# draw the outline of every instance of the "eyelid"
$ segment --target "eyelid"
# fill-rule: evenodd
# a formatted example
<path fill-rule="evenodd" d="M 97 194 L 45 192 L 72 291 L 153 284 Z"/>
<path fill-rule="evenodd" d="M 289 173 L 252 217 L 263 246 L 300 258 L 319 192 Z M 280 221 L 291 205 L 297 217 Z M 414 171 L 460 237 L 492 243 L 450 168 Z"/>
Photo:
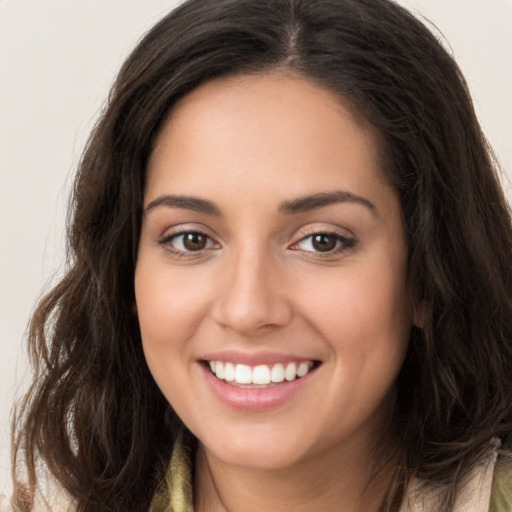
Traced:
<path fill-rule="evenodd" d="M 206 228 L 201 226 L 187 225 L 179 224 L 179 225 L 171 227 L 165 230 L 163 235 L 161 235 L 156 242 L 172 255 L 185 258 L 188 258 L 204 256 L 206 252 L 220 247 L 220 245 L 216 238 L 210 234 Z M 171 241 L 177 238 L 192 233 L 199 234 L 206 237 L 211 244 L 211 246 L 196 250 L 183 250 L 172 246 Z"/>
<path fill-rule="evenodd" d="M 211 229 L 200 223 L 178 223 L 174 225 L 168 225 L 163 229 L 161 230 L 161 234 L 157 235 L 157 241 L 160 242 L 161 240 L 168 239 L 174 236 L 182 234 L 191 233 L 199 233 L 205 235 L 211 239 L 216 241 L 218 237 L 212 233 Z"/>
<path fill-rule="evenodd" d="M 205 237 L 211 242 L 215 245 L 215 241 L 208 235 L 204 233 L 197 231 L 193 230 L 195 231 L 189 230 L 191 231 L 184 231 L 171 234 L 168 235 L 164 237 L 160 240 L 160 243 L 164 244 L 170 242 L 170 241 L 189 234 L 197 234 Z M 195 252 L 193 251 L 183 251 L 186 252 Z"/>
<path fill-rule="evenodd" d="M 338 256 L 355 247 L 358 243 L 358 239 L 352 232 L 345 228 L 343 230 L 346 234 L 340 233 L 341 229 L 337 229 L 332 227 L 319 226 L 317 227 L 309 227 L 298 234 L 295 241 L 289 247 L 291 250 L 300 251 L 308 255 L 312 255 L 317 258 L 324 258 Z M 298 248 L 298 245 L 314 235 L 324 235 L 332 237 L 341 242 L 341 246 L 335 248 L 324 252 L 312 250 L 306 250 Z"/>
<path fill-rule="evenodd" d="M 304 226 L 297 230 L 293 238 L 297 241 L 295 243 L 309 236 L 320 234 L 327 234 L 345 239 L 358 240 L 358 238 L 353 231 L 345 227 L 338 226 L 328 223 L 315 223 Z"/>

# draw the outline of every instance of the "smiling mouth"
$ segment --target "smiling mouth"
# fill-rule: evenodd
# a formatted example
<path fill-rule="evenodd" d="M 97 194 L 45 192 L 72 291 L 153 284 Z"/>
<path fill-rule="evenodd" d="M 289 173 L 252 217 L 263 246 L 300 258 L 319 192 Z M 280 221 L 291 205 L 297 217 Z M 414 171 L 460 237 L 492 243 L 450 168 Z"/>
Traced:
<path fill-rule="evenodd" d="M 272 387 L 279 384 L 297 380 L 305 376 L 322 364 L 318 361 L 307 361 L 258 365 L 253 366 L 222 361 L 204 361 L 214 376 L 228 384 L 238 387 L 253 389 Z"/>

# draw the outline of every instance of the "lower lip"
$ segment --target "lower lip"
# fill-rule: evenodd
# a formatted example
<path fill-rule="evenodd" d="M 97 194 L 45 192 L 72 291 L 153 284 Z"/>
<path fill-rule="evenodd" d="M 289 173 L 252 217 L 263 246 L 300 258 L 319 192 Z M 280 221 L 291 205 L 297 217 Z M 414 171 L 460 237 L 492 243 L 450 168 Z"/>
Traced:
<path fill-rule="evenodd" d="M 309 384 L 317 369 L 312 370 L 306 375 L 293 381 L 280 383 L 268 388 L 247 388 L 237 387 L 215 377 L 211 372 L 204 364 L 200 364 L 206 382 L 215 397 L 224 404 L 232 408 L 248 411 L 264 411 L 280 407 L 289 401 L 305 387 Z"/>

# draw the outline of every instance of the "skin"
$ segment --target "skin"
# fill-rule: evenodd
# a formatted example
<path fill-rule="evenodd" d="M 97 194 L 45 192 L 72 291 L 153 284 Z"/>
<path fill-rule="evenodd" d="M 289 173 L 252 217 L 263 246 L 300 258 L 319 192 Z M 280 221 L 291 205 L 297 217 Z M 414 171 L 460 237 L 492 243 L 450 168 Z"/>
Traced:
<path fill-rule="evenodd" d="M 333 93 L 288 72 L 278 72 L 215 80 L 195 89 L 176 106 L 157 139 L 149 165 L 144 204 L 145 208 L 135 279 L 136 303 L 146 360 L 157 383 L 178 415 L 199 440 L 196 468 L 195 505 L 198 511 L 325 510 L 378 511 L 393 468 L 387 434 L 395 380 L 405 356 L 412 321 L 406 274 L 407 249 L 402 214 L 397 195 L 381 175 L 375 132 Z M 321 362 L 298 392 L 280 406 L 261 411 L 239 410 L 223 403 L 210 390 L 201 361 L 205 354 L 226 349 L 248 354 L 278 352 Z M 299 211 L 283 212 L 283 203 L 316 194 L 343 191 L 345 200 Z M 188 204 L 171 204 L 158 198 L 171 194 L 208 200 L 218 212 L 193 211 Z M 180 232 L 202 232 L 208 241 L 202 250 L 187 250 Z M 319 251 L 310 234 L 327 233 L 333 249 Z M 373 478 L 378 453 L 391 461 Z"/>

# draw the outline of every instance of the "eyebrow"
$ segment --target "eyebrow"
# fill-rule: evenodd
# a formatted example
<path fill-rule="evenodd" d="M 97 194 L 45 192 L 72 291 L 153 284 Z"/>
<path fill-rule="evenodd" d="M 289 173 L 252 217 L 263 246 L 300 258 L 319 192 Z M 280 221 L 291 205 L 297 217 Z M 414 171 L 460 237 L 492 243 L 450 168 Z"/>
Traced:
<path fill-rule="evenodd" d="M 168 195 L 163 195 L 152 201 L 145 209 L 145 214 L 156 208 L 163 206 L 172 207 L 194 211 L 210 215 L 218 216 L 222 215 L 220 209 L 211 201 L 190 196 Z"/>
<path fill-rule="evenodd" d="M 336 191 L 334 192 L 326 192 L 314 194 L 283 202 L 279 207 L 279 213 L 286 215 L 301 213 L 340 203 L 354 203 L 363 205 L 373 214 L 377 216 L 378 212 L 376 206 L 369 200 L 346 191 Z M 152 200 L 145 210 L 146 214 L 156 208 L 163 206 L 189 210 L 215 216 L 221 216 L 222 212 L 212 201 L 191 196 L 171 195 L 164 195 Z"/>
<path fill-rule="evenodd" d="M 378 216 L 378 211 L 375 205 L 369 200 L 346 191 L 334 191 L 336 192 L 320 193 L 306 196 L 282 203 L 279 210 L 282 214 L 295 214 L 321 208 L 338 203 L 354 203 L 362 205 L 369 209 L 373 215 Z"/>

